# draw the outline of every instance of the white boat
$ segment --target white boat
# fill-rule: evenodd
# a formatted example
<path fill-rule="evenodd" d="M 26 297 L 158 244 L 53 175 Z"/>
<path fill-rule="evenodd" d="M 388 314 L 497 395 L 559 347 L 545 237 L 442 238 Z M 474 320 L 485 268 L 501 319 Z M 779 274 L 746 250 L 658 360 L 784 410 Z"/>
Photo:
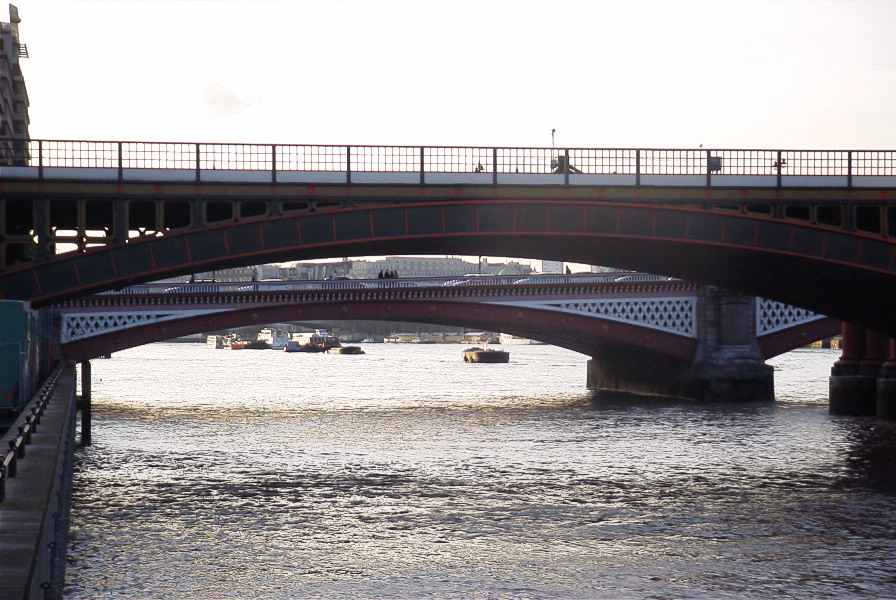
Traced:
<path fill-rule="evenodd" d="M 415 333 L 397 332 L 399 333 L 393 333 L 389 336 L 385 338 L 385 343 L 420 343 L 420 337 Z"/>
<path fill-rule="evenodd" d="M 512 335 L 512 334 L 501 333 L 499 337 L 501 345 L 544 345 L 545 343 L 540 341 L 524 337 Z"/>
<path fill-rule="evenodd" d="M 287 332 L 274 328 L 263 328 L 259 333 L 257 337 L 257 341 L 265 342 L 273 349 L 278 350 L 282 350 L 290 338 Z"/>

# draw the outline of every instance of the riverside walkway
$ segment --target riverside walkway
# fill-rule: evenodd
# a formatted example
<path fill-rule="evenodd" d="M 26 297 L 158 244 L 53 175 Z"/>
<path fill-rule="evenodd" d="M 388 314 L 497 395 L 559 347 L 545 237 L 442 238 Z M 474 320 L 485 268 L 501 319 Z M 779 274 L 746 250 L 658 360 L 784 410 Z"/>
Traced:
<path fill-rule="evenodd" d="M 71 363 L 64 363 L 47 379 L 0 441 L 0 447 L 5 450 L 0 463 L 0 577 L 0 598 L 14 600 L 58 599 L 62 597 L 70 506 L 75 425 L 75 372 Z"/>

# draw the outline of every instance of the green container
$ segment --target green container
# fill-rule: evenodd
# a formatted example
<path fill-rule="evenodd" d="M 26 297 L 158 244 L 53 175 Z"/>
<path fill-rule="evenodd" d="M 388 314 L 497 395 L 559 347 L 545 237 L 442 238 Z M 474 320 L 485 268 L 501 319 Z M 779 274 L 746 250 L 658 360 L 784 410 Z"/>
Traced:
<path fill-rule="evenodd" d="M 0 301 L 0 411 L 16 411 L 26 404 L 30 398 L 37 367 L 34 361 L 37 337 L 36 316 L 23 302 L 13 301 Z"/>

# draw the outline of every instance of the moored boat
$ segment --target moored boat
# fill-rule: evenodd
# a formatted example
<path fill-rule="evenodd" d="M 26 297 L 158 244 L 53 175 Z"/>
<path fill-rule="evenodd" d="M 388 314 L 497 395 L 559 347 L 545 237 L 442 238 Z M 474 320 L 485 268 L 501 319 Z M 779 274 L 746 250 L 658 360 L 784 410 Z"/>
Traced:
<path fill-rule="evenodd" d="M 463 351 L 464 362 L 473 363 L 509 363 L 509 352 L 501 350 L 489 349 L 485 349 L 477 347 L 470 347 Z"/>
<path fill-rule="evenodd" d="M 324 352 L 334 348 L 342 347 L 338 338 L 325 330 L 319 330 L 312 333 L 293 334 L 293 338 L 285 345 L 284 350 L 288 352 Z"/>
<path fill-rule="evenodd" d="M 288 353 L 319 353 L 327 351 L 323 346 L 307 344 L 304 345 L 294 340 L 289 340 L 284 346 L 283 350 Z"/>

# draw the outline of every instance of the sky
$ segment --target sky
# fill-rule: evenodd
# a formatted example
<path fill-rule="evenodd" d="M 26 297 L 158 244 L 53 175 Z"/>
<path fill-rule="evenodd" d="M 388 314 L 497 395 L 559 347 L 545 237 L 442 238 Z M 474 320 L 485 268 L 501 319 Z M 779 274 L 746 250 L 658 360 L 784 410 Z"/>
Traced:
<path fill-rule="evenodd" d="M 29 94 L 32 138 L 288 143 L 479 145 L 549 146 L 554 128 L 558 146 L 754 148 L 893 148 L 896 117 L 896 0 L 712 0 L 540 1 L 160 0 L 18 0 L 21 36 L 31 55 L 22 62 Z"/>
<path fill-rule="evenodd" d="M 32 55 L 23 65 L 30 96 L 32 137 L 55 138 L 310 143 L 549 145 L 551 128 L 557 130 L 557 145 L 580 146 L 854 148 L 894 148 L 892 123 L 896 123 L 896 3 L 891 0 L 607 1 L 361 1 L 19 0 L 22 38 Z"/>

